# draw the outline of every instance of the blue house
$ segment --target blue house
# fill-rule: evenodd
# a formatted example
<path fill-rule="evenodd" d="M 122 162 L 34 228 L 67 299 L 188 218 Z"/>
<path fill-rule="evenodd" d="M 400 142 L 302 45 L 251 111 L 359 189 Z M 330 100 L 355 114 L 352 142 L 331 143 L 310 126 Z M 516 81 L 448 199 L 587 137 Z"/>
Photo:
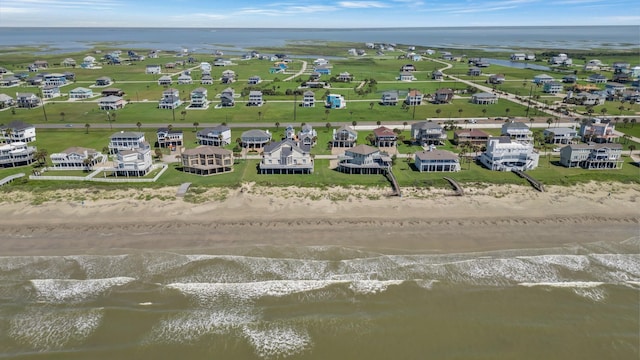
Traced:
<path fill-rule="evenodd" d="M 325 107 L 333 109 L 342 109 L 346 107 L 346 102 L 343 96 L 338 94 L 329 94 L 327 97 L 325 104 Z"/>
<path fill-rule="evenodd" d="M 322 75 L 330 75 L 331 73 L 331 68 L 324 66 L 318 66 L 314 68 L 314 71 Z"/>

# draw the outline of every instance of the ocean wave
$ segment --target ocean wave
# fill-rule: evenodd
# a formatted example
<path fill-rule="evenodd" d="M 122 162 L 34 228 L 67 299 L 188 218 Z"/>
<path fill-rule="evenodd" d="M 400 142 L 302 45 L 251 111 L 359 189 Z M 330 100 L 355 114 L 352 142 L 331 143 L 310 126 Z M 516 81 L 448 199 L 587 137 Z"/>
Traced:
<path fill-rule="evenodd" d="M 36 293 L 36 297 L 38 301 L 50 303 L 76 303 L 85 301 L 96 297 L 116 287 L 128 284 L 136 279 L 125 277 L 119 277 L 117 278 L 80 280 L 56 279 L 35 279 L 30 281 Z"/>
<path fill-rule="evenodd" d="M 244 327 L 243 332 L 248 341 L 254 348 L 256 355 L 264 359 L 275 359 L 284 358 L 300 354 L 311 348 L 312 344 L 311 338 L 306 330 L 285 326 L 281 324 L 262 323 L 260 324 L 251 324 Z"/>

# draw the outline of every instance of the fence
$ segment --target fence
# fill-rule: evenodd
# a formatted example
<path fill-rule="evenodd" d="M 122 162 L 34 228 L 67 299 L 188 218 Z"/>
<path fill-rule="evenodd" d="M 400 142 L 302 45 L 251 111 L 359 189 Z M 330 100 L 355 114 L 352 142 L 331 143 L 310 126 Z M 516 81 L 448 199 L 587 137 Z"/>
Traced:
<path fill-rule="evenodd" d="M 29 180 L 41 180 L 74 181 L 89 181 L 94 182 L 117 183 L 143 183 L 156 182 L 164 173 L 168 168 L 168 165 L 164 164 L 160 165 L 155 164 L 151 166 L 151 171 L 161 168 L 163 169 L 152 179 L 145 179 L 125 177 L 126 178 L 103 178 L 95 177 L 98 173 L 107 170 L 112 170 L 108 168 L 101 168 L 88 175 L 83 177 L 77 176 L 39 176 L 33 175 L 29 176 Z"/>

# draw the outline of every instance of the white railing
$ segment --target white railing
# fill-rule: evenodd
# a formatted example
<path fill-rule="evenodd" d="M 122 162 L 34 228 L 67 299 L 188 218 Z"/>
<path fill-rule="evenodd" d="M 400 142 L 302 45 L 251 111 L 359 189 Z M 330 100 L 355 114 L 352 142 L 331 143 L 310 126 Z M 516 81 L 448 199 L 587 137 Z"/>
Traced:
<path fill-rule="evenodd" d="M 107 182 L 110 183 L 139 183 L 156 182 L 164 173 L 168 169 L 168 165 L 164 164 L 156 164 L 151 166 L 151 171 L 161 168 L 162 169 L 154 178 L 150 179 L 126 177 L 114 178 L 103 178 L 95 177 L 98 173 L 107 170 L 116 170 L 118 169 L 105 168 L 101 168 L 88 175 L 83 177 L 79 176 L 42 176 L 30 175 L 29 180 L 42 180 L 75 181 Z"/>
<path fill-rule="evenodd" d="M 4 178 L 0 180 L 0 186 L 2 186 L 18 178 L 24 177 L 26 175 L 23 173 L 19 173 L 17 174 L 11 175 Z"/>

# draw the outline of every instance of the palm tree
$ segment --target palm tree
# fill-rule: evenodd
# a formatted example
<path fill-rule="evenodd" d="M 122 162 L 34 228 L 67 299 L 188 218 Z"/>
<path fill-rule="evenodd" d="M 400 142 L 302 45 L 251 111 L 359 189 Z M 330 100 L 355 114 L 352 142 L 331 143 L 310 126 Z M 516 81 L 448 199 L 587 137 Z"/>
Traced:
<path fill-rule="evenodd" d="M 186 117 L 187 113 L 187 111 L 186 110 L 182 110 L 180 114 L 182 115 L 182 120 L 184 121 Z"/>
<path fill-rule="evenodd" d="M 275 122 L 276 131 L 278 131 L 280 124 L 279 122 Z"/>
<path fill-rule="evenodd" d="M 553 122 L 553 119 L 552 118 L 548 118 L 546 121 L 547 125 L 548 123 L 548 129 Z"/>
<path fill-rule="evenodd" d="M 196 121 L 196 122 L 193 123 L 193 125 L 195 129 L 196 133 L 197 132 L 199 124 L 200 123 Z"/>
<path fill-rule="evenodd" d="M 442 111 L 440 108 L 437 108 L 435 111 L 438 116 L 439 116 Z"/>
<path fill-rule="evenodd" d="M 507 118 L 510 111 L 510 108 L 506 108 L 505 111 L 505 116 L 507 116 Z"/>
<path fill-rule="evenodd" d="M 604 117 L 607 112 L 607 109 L 603 107 L 600 111 L 603 117 Z"/>
<path fill-rule="evenodd" d="M 355 121 L 352 121 L 352 125 L 354 128 L 357 124 L 357 121 L 353 120 Z"/>
<path fill-rule="evenodd" d="M 86 123 L 85 126 L 86 134 L 87 134 L 89 133 L 89 129 L 91 125 L 88 123 Z"/>
<path fill-rule="evenodd" d="M 370 110 L 372 110 L 374 106 L 375 103 L 374 102 L 370 102 L 369 107 L 370 105 Z"/>
<path fill-rule="evenodd" d="M 408 125 L 408 122 L 404 121 L 406 122 L 403 122 L 403 132 L 405 130 L 407 125 Z"/>
<path fill-rule="evenodd" d="M 379 120 L 375 123 L 379 126 L 381 125 L 381 121 Z"/>
<path fill-rule="evenodd" d="M 258 113 L 258 120 L 261 120 L 262 116 L 262 112 L 260 110 Z"/>
<path fill-rule="evenodd" d="M 330 110 L 328 109 L 326 109 L 325 112 L 325 119 L 329 119 L 328 118 L 330 114 Z"/>
<path fill-rule="evenodd" d="M 629 122 L 629 118 L 625 118 L 623 119 L 624 127 L 626 128 Z"/>
<path fill-rule="evenodd" d="M 83 159 L 83 164 L 85 167 L 85 171 L 87 171 L 87 172 L 91 170 L 91 166 L 93 159 L 93 155 L 89 155 L 87 158 Z"/>
<path fill-rule="evenodd" d="M 637 120 L 635 119 L 637 118 L 632 118 L 630 121 L 631 125 L 632 123 L 632 128 L 633 128 Z"/>
<path fill-rule="evenodd" d="M 60 112 L 61 120 L 62 121 L 64 121 L 65 115 L 65 113 L 64 112 Z"/>
<path fill-rule="evenodd" d="M 327 130 L 328 131 L 331 127 L 332 126 L 330 122 L 327 122 L 325 125 L 325 126 Z"/>
<path fill-rule="evenodd" d="M 629 145 L 629 152 L 630 150 L 629 156 L 631 156 L 632 152 L 636 150 L 636 146 L 634 144 L 630 144 L 632 145 Z"/>
<path fill-rule="evenodd" d="M 142 125 L 141 122 L 137 122 L 136 125 L 139 131 L 140 131 Z"/>
<path fill-rule="evenodd" d="M 533 122 L 536 120 L 532 117 L 529 119 L 530 123 L 530 127 L 533 127 Z"/>
<path fill-rule="evenodd" d="M 463 110 L 462 108 L 459 108 L 458 111 L 460 118 L 462 116 Z"/>
<path fill-rule="evenodd" d="M 622 113 L 622 111 L 626 108 L 622 105 L 618 107 L 619 112 L 620 110 L 620 116 Z"/>
<path fill-rule="evenodd" d="M 487 109 L 488 108 L 483 108 L 482 111 L 484 117 L 486 117 Z"/>

